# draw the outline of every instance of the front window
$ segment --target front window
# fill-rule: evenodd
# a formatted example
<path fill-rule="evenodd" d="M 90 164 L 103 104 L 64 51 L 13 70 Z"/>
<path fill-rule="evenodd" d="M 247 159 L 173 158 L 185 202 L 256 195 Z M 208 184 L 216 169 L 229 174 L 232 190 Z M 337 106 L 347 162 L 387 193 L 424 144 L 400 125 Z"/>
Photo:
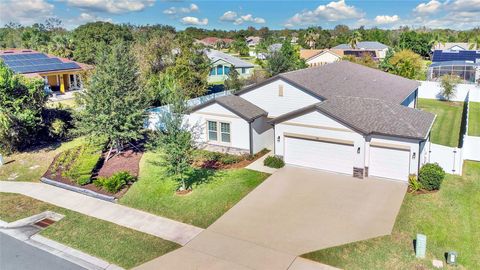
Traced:
<path fill-rule="evenodd" d="M 241 71 L 242 74 L 245 74 L 246 72 L 246 68 L 242 68 Z"/>
<path fill-rule="evenodd" d="M 223 75 L 223 65 L 218 65 L 217 68 L 217 75 Z"/>
<path fill-rule="evenodd" d="M 229 75 L 230 71 L 230 67 L 228 66 L 224 66 L 224 71 L 225 75 Z"/>
<path fill-rule="evenodd" d="M 213 121 L 209 121 L 207 122 L 208 130 L 208 140 L 211 141 L 220 141 L 226 143 L 230 143 L 231 141 L 231 136 L 230 123 L 219 122 Z M 220 126 L 220 129 L 217 128 Z"/>
<path fill-rule="evenodd" d="M 230 141 L 230 124 L 228 123 L 221 123 L 221 141 L 229 143 Z"/>
<path fill-rule="evenodd" d="M 216 141 L 218 140 L 217 133 L 218 131 L 217 126 L 217 122 L 212 121 L 208 121 L 208 139 L 211 141 Z"/>
<path fill-rule="evenodd" d="M 210 76 L 212 76 L 216 75 L 215 72 L 215 68 L 211 68 L 210 72 Z"/>

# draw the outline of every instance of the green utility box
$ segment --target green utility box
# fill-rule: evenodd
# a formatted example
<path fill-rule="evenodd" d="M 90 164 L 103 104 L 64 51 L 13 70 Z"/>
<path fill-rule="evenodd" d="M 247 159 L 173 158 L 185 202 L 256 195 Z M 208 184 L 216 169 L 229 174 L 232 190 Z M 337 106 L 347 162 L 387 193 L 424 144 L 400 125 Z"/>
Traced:
<path fill-rule="evenodd" d="M 416 239 L 415 247 L 416 255 L 417 258 L 425 258 L 426 253 L 426 249 L 427 239 L 426 235 L 421 234 L 417 234 Z"/>
<path fill-rule="evenodd" d="M 457 263 L 457 252 L 453 251 L 451 251 L 447 253 L 447 264 L 454 265 L 458 264 Z"/>

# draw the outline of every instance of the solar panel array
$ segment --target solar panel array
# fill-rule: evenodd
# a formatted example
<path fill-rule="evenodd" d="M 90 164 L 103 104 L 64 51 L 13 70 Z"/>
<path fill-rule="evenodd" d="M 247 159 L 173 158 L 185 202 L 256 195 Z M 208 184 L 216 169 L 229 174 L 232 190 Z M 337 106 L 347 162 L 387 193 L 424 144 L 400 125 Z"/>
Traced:
<path fill-rule="evenodd" d="M 433 54 L 432 62 L 456 61 L 473 61 L 474 63 L 480 59 L 480 51 L 469 50 L 461 51 L 449 51 L 435 50 Z"/>
<path fill-rule="evenodd" d="M 46 55 L 42 53 L 32 53 L 30 54 L 22 54 L 0 55 L 3 60 L 7 66 L 17 73 L 33 73 L 53 71 L 59 70 L 76 69 L 80 68 L 80 66 L 74 62 L 63 63 L 60 59 L 56 58 L 51 58 Z"/>

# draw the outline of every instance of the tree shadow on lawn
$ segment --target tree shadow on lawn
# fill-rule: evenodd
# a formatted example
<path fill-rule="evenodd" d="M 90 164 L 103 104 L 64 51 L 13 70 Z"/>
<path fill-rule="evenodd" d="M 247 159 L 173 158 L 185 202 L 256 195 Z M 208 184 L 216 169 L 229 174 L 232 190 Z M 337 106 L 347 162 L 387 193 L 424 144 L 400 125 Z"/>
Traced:
<path fill-rule="evenodd" d="M 204 184 L 208 184 L 209 183 L 216 177 L 221 176 L 219 175 L 223 172 L 212 169 L 198 168 L 194 168 L 189 172 L 187 174 L 187 179 L 186 184 L 188 189 L 192 188 L 192 187 Z"/>

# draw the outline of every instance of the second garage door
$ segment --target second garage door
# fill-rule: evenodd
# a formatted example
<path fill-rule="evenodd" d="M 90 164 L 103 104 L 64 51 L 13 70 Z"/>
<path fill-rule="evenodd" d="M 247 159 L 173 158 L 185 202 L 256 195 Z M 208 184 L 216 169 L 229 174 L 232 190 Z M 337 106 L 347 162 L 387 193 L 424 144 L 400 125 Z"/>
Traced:
<path fill-rule="evenodd" d="M 409 149 L 399 149 L 386 147 L 374 146 L 370 146 L 370 156 L 369 175 L 379 177 L 395 179 L 404 181 L 408 181 L 410 158 L 409 160 L 410 153 Z"/>
<path fill-rule="evenodd" d="M 285 137 L 285 150 L 284 155 L 285 163 L 293 165 L 308 167 L 325 170 L 349 174 L 352 174 L 353 168 L 354 149 L 353 144 L 347 143 L 330 142 L 323 140 L 316 140 L 292 137 Z"/>

